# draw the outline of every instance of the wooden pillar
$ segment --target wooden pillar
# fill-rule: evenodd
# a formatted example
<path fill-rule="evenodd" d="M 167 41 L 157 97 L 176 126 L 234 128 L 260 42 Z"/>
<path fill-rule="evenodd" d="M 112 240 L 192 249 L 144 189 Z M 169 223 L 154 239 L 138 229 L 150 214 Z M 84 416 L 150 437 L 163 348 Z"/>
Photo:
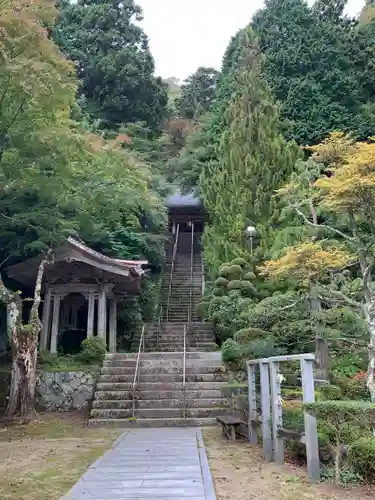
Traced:
<path fill-rule="evenodd" d="M 269 370 L 269 365 L 268 361 L 260 361 L 260 372 L 261 394 L 261 404 L 262 426 L 262 436 L 264 457 L 268 460 L 272 460 L 273 454 L 273 446 L 271 428 L 271 406 L 270 393 Z"/>
<path fill-rule="evenodd" d="M 44 295 L 43 313 L 42 324 L 42 329 L 40 337 L 40 347 L 43 349 L 47 349 L 48 341 L 48 337 L 50 329 L 50 323 L 51 301 L 51 289 L 47 288 Z"/>
<path fill-rule="evenodd" d="M 107 294 L 106 290 L 101 290 L 99 294 L 98 309 L 98 336 L 104 340 L 105 345 L 107 345 L 106 337 L 107 321 Z"/>
<path fill-rule="evenodd" d="M 52 326 L 51 329 L 51 340 L 50 351 L 52 354 L 57 353 L 57 340 L 59 328 L 60 305 L 61 297 L 58 293 L 54 295 L 53 306 Z"/>
<path fill-rule="evenodd" d="M 94 330 L 94 322 L 95 302 L 95 296 L 93 291 L 90 291 L 88 297 L 88 308 L 87 329 L 87 338 L 89 338 L 93 336 Z"/>
<path fill-rule="evenodd" d="M 319 452 L 317 428 L 317 423 L 316 418 L 304 411 L 305 434 L 307 463 L 308 474 L 312 482 L 320 482 L 320 469 Z M 303 403 L 311 403 L 315 401 L 313 365 L 313 360 L 307 359 L 301 359 L 301 366 L 302 381 L 303 393 Z"/>
<path fill-rule="evenodd" d="M 117 348 L 117 303 L 116 298 L 113 298 L 110 302 L 110 308 L 109 315 L 110 313 L 109 322 L 109 351 L 113 353 L 115 353 Z"/>
<path fill-rule="evenodd" d="M 281 384 L 279 376 L 280 372 L 279 366 L 279 362 L 270 360 L 271 393 L 272 403 L 272 425 L 274 449 L 274 459 L 278 465 L 282 465 L 284 462 L 284 443 L 283 438 L 279 437 L 278 432 L 279 427 L 282 427 L 282 413 L 281 390 Z"/>

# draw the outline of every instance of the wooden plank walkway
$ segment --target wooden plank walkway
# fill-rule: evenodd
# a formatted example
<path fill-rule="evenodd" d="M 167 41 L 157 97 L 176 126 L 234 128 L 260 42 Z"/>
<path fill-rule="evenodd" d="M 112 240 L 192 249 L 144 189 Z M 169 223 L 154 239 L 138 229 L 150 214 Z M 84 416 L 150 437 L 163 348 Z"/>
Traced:
<path fill-rule="evenodd" d="M 121 435 L 112 448 L 103 457 L 93 464 L 63 500 L 117 500 L 121 499 L 144 500 L 157 499 L 180 500 L 186 498 L 193 500 L 216 500 L 212 479 L 202 438 L 200 429 L 194 428 L 131 429 Z"/>

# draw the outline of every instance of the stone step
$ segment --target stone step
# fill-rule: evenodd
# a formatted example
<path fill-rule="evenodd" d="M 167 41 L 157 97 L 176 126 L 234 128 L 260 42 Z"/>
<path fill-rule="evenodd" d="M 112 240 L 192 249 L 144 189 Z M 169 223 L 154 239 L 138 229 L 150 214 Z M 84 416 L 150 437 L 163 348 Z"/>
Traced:
<path fill-rule="evenodd" d="M 141 400 L 166 399 L 183 399 L 184 396 L 182 388 L 178 390 L 171 390 L 167 389 L 163 391 L 149 391 L 145 390 L 141 392 Z M 95 393 L 95 400 L 127 400 L 132 398 L 132 390 L 109 390 L 105 391 L 99 390 Z M 197 399 L 201 398 L 206 399 L 218 399 L 222 397 L 220 389 L 202 390 L 190 390 L 186 389 L 186 399 Z"/>
<path fill-rule="evenodd" d="M 89 419 L 89 427 L 99 427 L 108 426 L 118 428 L 135 428 L 158 427 L 195 427 L 216 425 L 217 422 L 215 418 L 169 418 L 171 419 L 166 418 L 162 419 Z"/>
<path fill-rule="evenodd" d="M 140 382 L 137 387 L 140 393 L 152 391 L 158 392 L 159 391 L 166 391 L 181 390 L 181 382 L 173 382 L 169 383 L 163 382 Z M 97 385 L 97 391 L 127 391 L 132 390 L 133 384 L 132 382 L 99 382 Z M 193 391 L 214 390 L 219 389 L 224 384 L 221 382 L 187 382 L 187 389 Z"/>
<path fill-rule="evenodd" d="M 148 375 L 157 374 L 182 374 L 183 369 L 181 364 L 179 365 L 174 365 L 148 366 L 147 369 L 141 365 L 140 373 L 142 374 L 145 370 Z M 209 366 L 202 365 L 197 367 L 193 366 L 186 366 L 186 374 L 212 374 L 220 376 L 226 373 L 223 367 Z M 134 369 L 129 367 L 103 367 L 101 371 L 102 375 L 126 375 L 130 374 L 134 375 Z"/>
<path fill-rule="evenodd" d="M 183 408 L 184 403 L 183 399 L 160 399 L 156 400 L 153 399 L 149 400 L 137 400 L 136 404 L 137 408 L 141 408 L 145 409 L 150 408 L 162 409 L 169 408 Z M 223 398 L 215 398 L 207 399 L 201 398 L 199 399 L 186 399 L 186 406 L 189 408 L 227 408 L 228 406 Z M 100 409 L 127 409 L 132 408 L 132 399 L 122 400 L 108 400 L 103 399 L 93 401 L 93 408 Z"/>
<path fill-rule="evenodd" d="M 161 360 L 165 361 L 177 359 L 182 359 L 184 353 L 180 352 L 173 353 L 167 352 L 157 352 L 153 353 L 141 353 L 141 361 L 150 360 Z M 133 353 L 107 353 L 105 358 L 105 362 L 116 361 L 126 361 L 130 360 L 137 361 L 137 354 Z M 187 360 L 194 360 L 198 359 L 211 360 L 216 360 L 221 362 L 221 353 L 198 353 L 189 353 L 187 356 Z"/>
<path fill-rule="evenodd" d="M 151 419 L 170 418 L 185 418 L 185 413 L 182 405 L 181 408 L 168 408 L 158 409 L 154 408 L 142 409 L 136 408 L 136 417 L 139 418 Z M 90 414 L 91 418 L 118 419 L 132 418 L 132 408 L 127 409 L 92 409 Z M 186 417 L 199 418 L 214 418 L 221 415 L 230 413 L 232 408 L 186 408 Z"/>
<path fill-rule="evenodd" d="M 183 377 L 182 373 L 168 374 L 150 374 L 146 371 L 142 372 L 142 369 L 139 375 L 141 384 L 146 383 L 173 383 L 181 382 Z M 228 377 L 223 374 L 217 375 L 212 373 L 210 374 L 206 374 L 186 373 L 186 382 L 227 382 Z M 133 383 L 134 373 L 129 374 L 102 374 L 99 379 L 99 383 Z"/>

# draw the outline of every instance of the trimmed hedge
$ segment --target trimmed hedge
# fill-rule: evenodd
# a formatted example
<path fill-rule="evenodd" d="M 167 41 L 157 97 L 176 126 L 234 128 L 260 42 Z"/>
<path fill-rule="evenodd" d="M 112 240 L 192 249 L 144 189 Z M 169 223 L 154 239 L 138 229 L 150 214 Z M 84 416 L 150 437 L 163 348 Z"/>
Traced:
<path fill-rule="evenodd" d="M 252 272 L 247 272 L 243 277 L 244 280 L 246 280 L 250 281 L 256 279 L 256 275 Z"/>
<path fill-rule="evenodd" d="M 213 294 L 215 296 L 220 296 L 218 297 L 225 295 L 225 289 L 222 287 L 216 287 L 215 289 L 214 287 Z"/>
<path fill-rule="evenodd" d="M 220 277 L 227 277 L 229 274 L 230 270 L 230 266 L 231 265 L 225 264 L 221 266 L 218 273 Z"/>
<path fill-rule="evenodd" d="M 228 276 L 232 279 L 240 278 L 242 276 L 243 272 L 243 270 L 241 266 L 237 265 L 231 265 L 229 268 Z"/>
<path fill-rule="evenodd" d="M 239 257 L 232 260 L 230 264 L 232 265 L 230 266 L 237 265 L 235 266 L 245 267 L 247 264 L 246 260 L 242 258 Z"/>
<path fill-rule="evenodd" d="M 234 337 L 237 342 L 241 344 L 246 344 L 244 343 L 252 342 L 259 339 L 263 339 L 271 334 L 270 333 L 261 329 L 255 328 L 250 328 L 252 327 L 248 328 L 245 328 L 237 331 Z"/>
<path fill-rule="evenodd" d="M 371 436 L 372 437 L 362 437 L 353 443 L 350 447 L 348 453 L 348 460 L 353 470 L 362 476 L 366 480 L 370 482 L 375 481 L 375 438 Z"/>
<path fill-rule="evenodd" d="M 218 287 L 226 287 L 229 281 L 225 278 L 220 276 L 215 281 L 215 286 Z"/>
<path fill-rule="evenodd" d="M 242 288 L 242 282 L 239 280 L 231 280 L 227 285 L 228 290 L 241 290 Z"/>

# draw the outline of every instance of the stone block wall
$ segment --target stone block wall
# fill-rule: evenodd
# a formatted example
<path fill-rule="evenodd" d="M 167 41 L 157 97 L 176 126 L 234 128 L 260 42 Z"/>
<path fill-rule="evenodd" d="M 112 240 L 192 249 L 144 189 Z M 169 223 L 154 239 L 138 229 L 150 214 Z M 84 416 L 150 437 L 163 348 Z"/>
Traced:
<path fill-rule="evenodd" d="M 37 403 L 45 409 L 50 411 L 63 410 L 80 410 L 86 408 L 93 397 L 97 375 L 93 373 L 85 372 L 41 372 L 37 378 L 36 395 Z"/>

